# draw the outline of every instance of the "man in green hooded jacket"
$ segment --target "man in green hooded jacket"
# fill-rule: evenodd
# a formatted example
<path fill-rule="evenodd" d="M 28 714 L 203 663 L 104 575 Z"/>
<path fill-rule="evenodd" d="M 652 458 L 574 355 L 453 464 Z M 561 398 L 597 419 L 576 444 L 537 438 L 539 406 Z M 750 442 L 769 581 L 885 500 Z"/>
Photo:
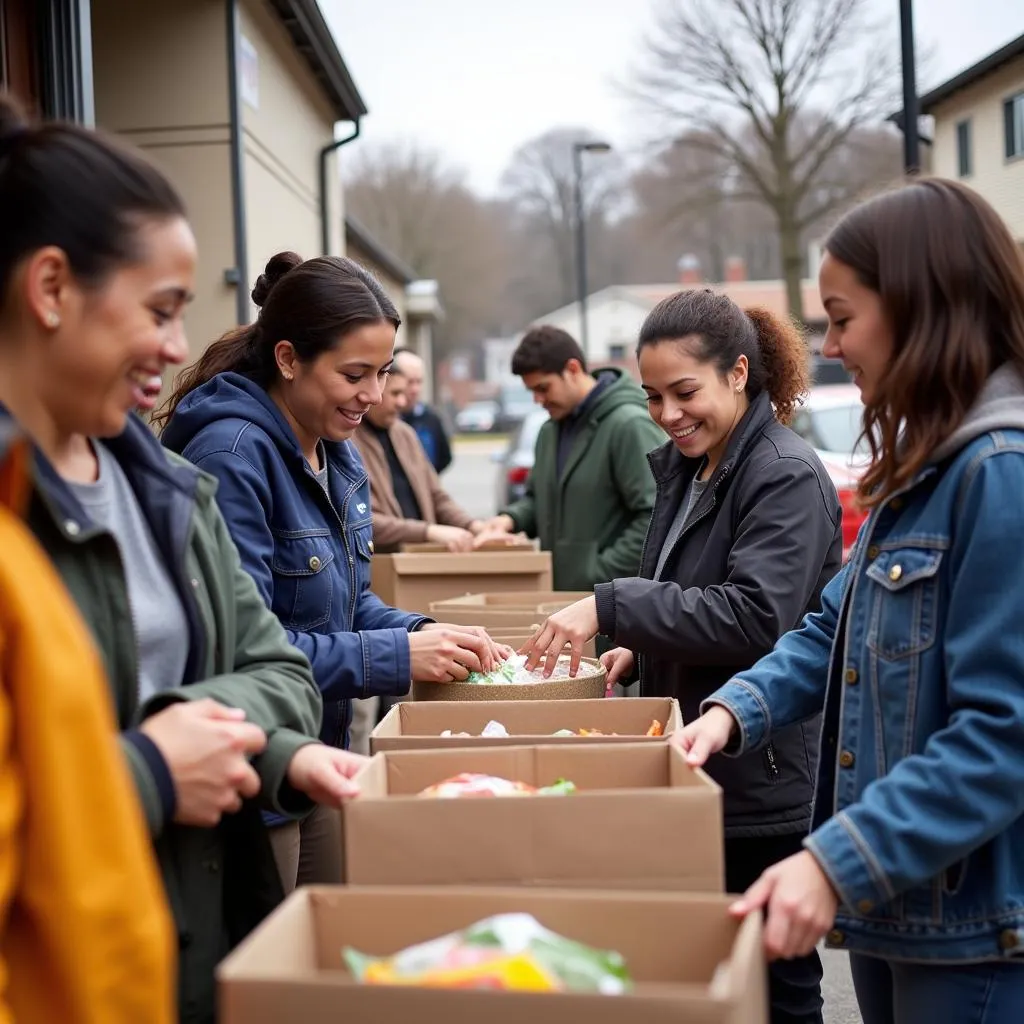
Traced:
<path fill-rule="evenodd" d="M 623 370 L 607 368 L 591 374 L 580 346 L 566 331 L 543 325 L 526 332 L 513 355 L 512 370 L 551 416 L 538 435 L 533 467 L 524 497 L 501 512 L 488 526 L 539 538 L 542 549 L 552 552 L 554 588 L 569 591 L 591 590 L 596 584 L 638 574 L 642 549 L 655 499 L 655 486 L 646 455 L 664 441 L 664 436 L 648 415 L 644 394 Z"/>

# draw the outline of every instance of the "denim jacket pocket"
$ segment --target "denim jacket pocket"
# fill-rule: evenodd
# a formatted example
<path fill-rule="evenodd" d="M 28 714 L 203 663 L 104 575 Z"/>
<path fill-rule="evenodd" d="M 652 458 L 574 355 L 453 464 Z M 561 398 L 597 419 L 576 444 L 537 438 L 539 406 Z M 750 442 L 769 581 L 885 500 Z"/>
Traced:
<path fill-rule="evenodd" d="M 916 548 L 883 551 L 868 567 L 866 574 L 873 584 L 867 639 L 867 646 L 883 660 L 896 661 L 921 653 L 933 645 L 936 637 L 938 612 L 939 570 L 943 555 L 942 549 Z"/>
<path fill-rule="evenodd" d="M 331 616 L 333 593 L 333 563 L 335 558 L 327 537 L 313 536 L 277 537 L 275 541 L 272 568 L 274 579 L 273 609 L 285 627 L 300 631 L 313 631 L 328 622 Z"/>

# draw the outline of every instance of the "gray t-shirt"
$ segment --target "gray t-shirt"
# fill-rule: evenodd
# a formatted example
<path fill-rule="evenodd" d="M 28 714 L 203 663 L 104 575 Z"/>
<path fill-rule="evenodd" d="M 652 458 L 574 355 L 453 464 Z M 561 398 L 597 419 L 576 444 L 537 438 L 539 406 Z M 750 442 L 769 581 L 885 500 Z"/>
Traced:
<path fill-rule="evenodd" d="M 317 481 L 325 491 L 329 494 L 329 473 L 325 447 L 322 441 L 319 441 L 317 446 L 318 460 L 321 468 L 313 474 Z"/>
<path fill-rule="evenodd" d="M 99 464 L 99 478 L 93 483 L 67 482 L 92 520 L 109 531 L 117 542 L 125 573 L 137 644 L 139 697 L 141 703 L 159 692 L 181 685 L 185 669 L 189 642 L 188 623 L 179 596 L 133 491 L 118 462 L 105 446 L 97 444 L 95 448 Z"/>
<path fill-rule="evenodd" d="M 661 580 L 664 568 L 672 549 L 678 540 L 693 510 L 706 489 L 708 482 L 697 479 L 703 470 L 703 466 L 694 477 L 684 499 L 680 504 L 660 552 L 655 574 L 655 580 Z"/>

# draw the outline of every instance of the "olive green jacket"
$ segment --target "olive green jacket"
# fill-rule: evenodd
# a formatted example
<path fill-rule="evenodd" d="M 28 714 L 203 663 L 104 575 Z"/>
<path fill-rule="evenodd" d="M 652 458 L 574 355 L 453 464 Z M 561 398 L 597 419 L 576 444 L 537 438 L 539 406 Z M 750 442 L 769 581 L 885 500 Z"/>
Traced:
<path fill-rule="evenodd" d="M 557 471 L 558 422 L 550 421 L 543 425 L 536 444 L 535 459 L 525 497 L 503 511 L 513 519 L 517 529 L 539 539 L 542 549 L 552 551 L 553 581 L 556 590 L 584 591 L 617 578 L 638 575 L 643 544 L 654 506 L 655 484 L 646 455 L 665 441 L 664 432 L 649 418 L 643 393 L 622 370 L 604 369 L 599 376 L 614 375 L 614 379 L 584 408 L 562 474 Z"/>
<path fill-rule="evenodd" d="M 133 418 L 120 438 L 106 442 L 126 474 L 176 584 L 190 624 L 187 669 L 181 686 L 138 706 L 136 642 L 121 554 L 113 536 L 91 522 L 71 491 L 42 457 L 37 460 L 36 489 L 28 519 L 90 627 L 106 666 L 126 754 L 147 818 L 179 935 L 179 1017 L 190 1024 L 205 1024 L 215 1019 L 214 965 L 282 896 L 260 808 L 298 817 L 312 805 L 286 783 L 286 769 L 296 750 L 318 738 L 323 703 L 305 657 L 289 643 L 276 617 L 266 608 L 252 580 L 241 568 L 238 554 L 214 500 L 215 480 L 164 450 L 142 422 Z M 168 820 L 169 772 L 153 745 L 136 731 L 140 721 L 173 702 L 207 697 L 245 711 L 246 719 L 266 731 L 269 745 L 252 762 L 263 784 L 260 798 L 212 829 L 185 827 Z"/>

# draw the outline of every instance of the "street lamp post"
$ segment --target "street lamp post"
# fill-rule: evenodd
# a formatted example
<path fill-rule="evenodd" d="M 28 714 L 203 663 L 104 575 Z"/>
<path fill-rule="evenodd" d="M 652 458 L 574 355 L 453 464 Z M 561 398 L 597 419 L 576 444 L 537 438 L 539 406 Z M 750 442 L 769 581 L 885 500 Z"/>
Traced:
<path fill-rule="evenodd" d="M 583 179 L 582 156 L 583 152 L 606 153 L 612 148 L 609 143 L 598 141 L 574 143 L 572 149 L 574 180 L 576 233 L 575 231 L 576 254 L 577 288 L 580 313 L 580 344 L 585 357 L 589 357 L 588 344 L 587 299 L 587 278 L 585 224 L 585 212 L 583 192 Z"/>
<path fill-rule="evenodd" d="M 919 107 L 916 87 L 915 48 L 913 31 L 912 0 L 900 0 L 900 11 L 902 59 L 904 159 L 904 170 L 907 175 L 918 174 L 920 169 L 918 120 L 919 116 Z"/>

